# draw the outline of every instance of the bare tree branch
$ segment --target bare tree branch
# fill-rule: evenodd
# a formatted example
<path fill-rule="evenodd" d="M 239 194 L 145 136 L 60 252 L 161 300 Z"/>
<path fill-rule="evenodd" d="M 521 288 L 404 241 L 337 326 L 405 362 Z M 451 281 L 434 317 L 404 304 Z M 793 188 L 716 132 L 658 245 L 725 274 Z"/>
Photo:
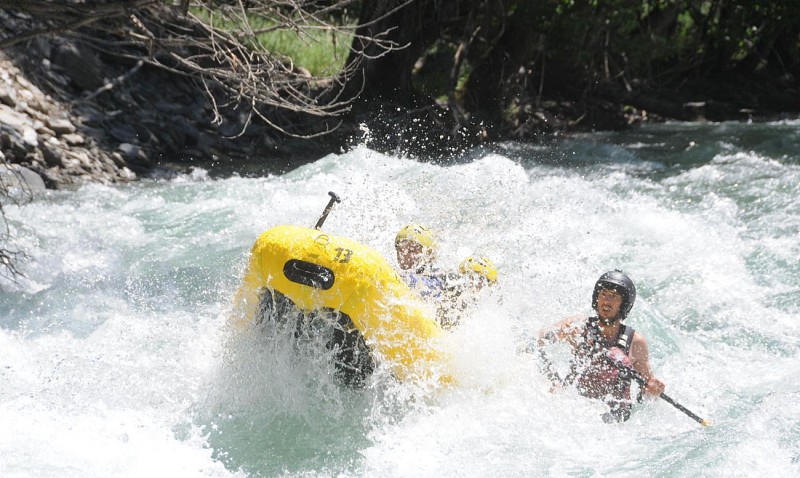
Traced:
<path fill-rule="evenodd" d="M 318 31 L 355 39 L 363 44 L 371 44 L 370 57 L 378 57 L 402 47 L 387 39 L 387 32 L 379 32 L 369 37 L 355 34 L 359 25 L 336 20 L 336 14 L 361 5 L 357 0 L 180 0 L 110 0 L 62 1 L 30 0 L 26 2 L 0 0 L 0 8 L 26 13 L 44 22 L 45 26 L 0 41 L 0 49 L 26 41 L 38 35 L 68 32 L 101 52 L 154 66 L 196 80 L 214 104 L 216 120 L 223 116 L 219 108 L 247 107 L 252 109 L 243 131 L 255 117 L 282 134 L 309 139 L 333 131 L 340 122 L 336 118 L 347 112 L 364 87 L 345 90 L 345 85 L 355 77 L 366 54 L 349 55 L 343 66 L 332 72 L 315 76 L 295 65 L 293 59 L 264 47 L 258 36 L 272 32 L 291 32 L 300 42 L 309 45 L 320 40 L 312 35 Z M 319 118 L 324 121 L 299 122 L 300 116 Z M 408 5 L 413 0 L 402 0 L 393 11 Z M 104 87 L 92 94 L 100 94 L 110 87 Z"/>
<path fill-rule="evenodd" d="M 5 277 L 16 283 L 17 278 L 24 275 L 18 267 L 19 260 L 23 259 L 27 255 L 22 251 L 14 249 L 10 246 L 11 232 L 6 213 L 6 205 L 21 205 L 31 199 L 32 192 L 25 177 L 16 169 L 9 164 L 5 157 L 0 157 L 0 277 Z"/>
<path fill-rule="evenodd" d="M 104 19 L 111 17 L 124 15 L 128 9 L 139 8 L 160 3 L 163 0 L 140 0 L 124 1 L 90 4 L 77 3 L 64 5 L 62 1 L 60 5 L 52 1 L 30 0 L 21 5 L 19 1 L 9 0 L 0 0 L 0 8 L 12 10 L 21 9 L 34 16 L 55 17 L 77 17 L 63 23 L 31 31 L 21 35 L 0 41 L 0 50 L 45 34 L 61 33 L 77 29 Z"/>

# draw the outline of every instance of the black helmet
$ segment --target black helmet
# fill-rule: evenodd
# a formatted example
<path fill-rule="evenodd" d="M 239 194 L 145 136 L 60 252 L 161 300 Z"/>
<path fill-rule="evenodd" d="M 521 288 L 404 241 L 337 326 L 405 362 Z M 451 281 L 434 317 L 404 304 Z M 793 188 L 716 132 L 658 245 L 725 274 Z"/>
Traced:
<path fill-rule="evenodd" d="M 610 289 L 619 293 L 622 297 L 622 301 L 619 314 L 620 320 L 625 319 L 630 311 L 636 299 L 636 289 L 631 279 L 624 273 L 618 270 L 605 272 L 598 280 L 595 285 L 592 297 L 592 306 L 596 311 L 599 292 L 605 289 Z"/>

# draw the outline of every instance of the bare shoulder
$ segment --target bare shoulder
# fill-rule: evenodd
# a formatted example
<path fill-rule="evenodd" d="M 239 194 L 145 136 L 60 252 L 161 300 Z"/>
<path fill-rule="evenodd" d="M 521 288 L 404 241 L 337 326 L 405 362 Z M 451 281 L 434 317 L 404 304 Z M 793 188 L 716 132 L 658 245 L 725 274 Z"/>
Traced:
<path fill-rule="evenodd" d="M 649 359 L 649 353 L 646 338 L 636 330 L 632 338 L 629 355 L 633 363 L 643 361 L 641 362 L 647 363 Z"/>
<path fill-rule="evenodd" d="M 632 338 L 631 345 L 631 349 L 642 349 L 647 350 L 647 343 L 646 339 L 642 334 L 637 331 L 635 331 Z"/>
<path fill-rule="evenodd" d="M 629 357 L 632 363 L 634 369 L 644 376 L 647 380 L 654 378 L 649 361 L 649 354 L 647 342 L 644 336 L 637 332 L 633 336 L 631 347 L 629 353 Z"/>

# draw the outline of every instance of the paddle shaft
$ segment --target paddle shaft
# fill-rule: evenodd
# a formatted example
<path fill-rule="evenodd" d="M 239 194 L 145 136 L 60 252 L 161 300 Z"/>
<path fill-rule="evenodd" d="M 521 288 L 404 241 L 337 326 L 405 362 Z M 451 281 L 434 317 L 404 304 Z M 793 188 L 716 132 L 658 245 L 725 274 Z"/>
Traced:
<path fill-rule="evenodd" d="M 340 197 L 336 193 L 332 192 L 327 193 L 332 197 L 325 208 L 321 216 L 318 220 L 314 228 L 315 229 L 319 230 L 322 226 L 333 207 L 337 202 L 341 202 Z"/>
<path fill-rule="evenodd" d="M 664 393 L 662 392 L 659 397 L 702 425 L 707 426 L 710 422 L 707 420 L 702 418 L 685 407 Z M 619 369 L 622 373 L 627 375 L 637 381 L 642 387 L 646 387 L 647 381 L 641 373 L 614 360 L 609 357 L 606 357 L 611 364 Z"/>
<path fill-rule="evenodd" d="M 659 397 L 669 403 L 682 412 L 702 425 L 707 427 L 708 423 L 707 421 L 694 413 L 662 392 Z"/>

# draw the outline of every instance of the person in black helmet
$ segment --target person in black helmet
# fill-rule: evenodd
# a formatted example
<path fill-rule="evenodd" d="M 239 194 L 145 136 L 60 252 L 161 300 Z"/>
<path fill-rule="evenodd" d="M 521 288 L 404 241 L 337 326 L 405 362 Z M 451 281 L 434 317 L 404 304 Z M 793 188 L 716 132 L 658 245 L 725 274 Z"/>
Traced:
<path fill-rule="evenodd" d="M 623 272 L 616 270 L 604 273 L 597 281 L 592 294 L 592 306 L 597 315 L 592 317 L 572 317 L 561 321 L 554 326 L 542 330 L 539 335 L 538 348 L 545 373 L 555 385 L 574 384 L 582 395 L 603 400 L 611 409 L 603 417 L 604 421 L 623 421 L 629 419 L 631 400 L 631 378 L 622 372 L 618 364 L 637 370 L 648 381 L 641 391 L 648 395 L 658 396 L 664 391 L 665 385 L 653 375 L 649 362 L 647 343 L 642 335 L 623 323 L 635 302 L 636 290 L 632 280 Z M 572 357 L 568 375 L 562 379 L 554 369 L 543 348 L 555 342 L 565 342 L 571 346 Z"/>

